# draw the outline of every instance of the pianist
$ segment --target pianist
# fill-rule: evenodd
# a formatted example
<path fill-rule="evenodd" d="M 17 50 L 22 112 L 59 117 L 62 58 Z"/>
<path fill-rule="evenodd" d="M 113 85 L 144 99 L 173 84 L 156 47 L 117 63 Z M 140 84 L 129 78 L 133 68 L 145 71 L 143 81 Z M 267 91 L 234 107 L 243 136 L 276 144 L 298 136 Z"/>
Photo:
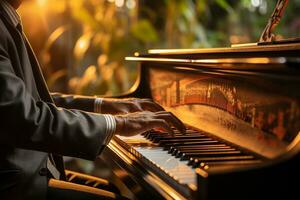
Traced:
<path fill-rule="evenodd" d="M 70 182 L 63 166 L 62 155 L 94 160 L 98 156 L 114 134 L 128 136 L 137 134 L 156 127 L 172 133 L 171 125 L 184 132 L 183 124 L 170 113 L 166 112 L 158 105 L 148 100 L 129 99 L 119 100 L 56 94 L 50 94 L 46 86 L 33 52 L 23 32 L 20 18 L 16 11 L 23 0 L 0 0 L 0 111 L 1 117 L 0 140 L 0 199 L 89 199 L 114 198 L 121 197 L 116 194 L 102 189 L 84 186 Z"/>

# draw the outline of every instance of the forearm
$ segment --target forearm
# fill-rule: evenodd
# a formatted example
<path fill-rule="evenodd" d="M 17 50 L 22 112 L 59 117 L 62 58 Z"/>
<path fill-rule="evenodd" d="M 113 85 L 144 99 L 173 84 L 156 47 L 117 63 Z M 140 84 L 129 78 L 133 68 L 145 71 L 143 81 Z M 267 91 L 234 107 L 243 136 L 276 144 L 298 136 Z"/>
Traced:
<path fill-rule="evenodd" d="M 94 112 L 95 106 L 95 98 L 90 96 L 73 95 L 69 95 L 58 93 L 51 93 L 51 95 L 54 101 L 56 106 L 69 109 L 74 109 L 81 110 L 89 112 Z"/>

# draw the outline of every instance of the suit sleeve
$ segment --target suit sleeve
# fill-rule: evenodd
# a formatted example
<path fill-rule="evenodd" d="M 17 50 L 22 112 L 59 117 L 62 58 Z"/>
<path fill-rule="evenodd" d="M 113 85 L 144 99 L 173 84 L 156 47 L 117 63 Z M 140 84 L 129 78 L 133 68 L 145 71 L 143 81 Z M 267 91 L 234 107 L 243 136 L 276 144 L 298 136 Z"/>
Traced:
<path fill-rule="evenodd" d="M 92 160 L 94 160 L 103 147 L 105 141 L 108 137 L 105 118 L 103 115 L 95 114 L 77 110 L 69 110 L 57 107 L 53 104 L 35 100 L 27 90 L 23 80 L 16 76 L 8 56 L 0 45 L 0 113 L 1 117 L 0 140 L 0 144 L 10 145 L 14 147 L 19 148 L 49 152 L 57 154 L 82 158 Z"/>
<path fill-rule="evenodd" d="M 76 109 L 85 111 L 90 112 L 94 112 L 95 98 L 86 96 L 74 95 L 69 95 L 58 93 L 51 93 L 51 95 L 56 105 L 56 106 L 65 108 L 70 109 Z"/>

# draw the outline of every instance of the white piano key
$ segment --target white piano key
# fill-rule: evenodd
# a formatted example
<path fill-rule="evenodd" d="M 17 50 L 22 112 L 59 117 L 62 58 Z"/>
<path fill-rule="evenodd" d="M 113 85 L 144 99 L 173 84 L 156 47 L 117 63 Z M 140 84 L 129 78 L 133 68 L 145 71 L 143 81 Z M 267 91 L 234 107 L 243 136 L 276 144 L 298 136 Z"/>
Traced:
<path fill-rule="evenodd" d="M 168 154 L 166 150 L 165 152 L 162 147 L 134 147 L 134 149 L 144 157 L 149 160 L 154 164 L 161 168 L 161 169 L 172 177 L 179 182 L 183 184 L 196 184 L 196 175 L 194 169 L 187 165 L 188 161 L 182 161 L 178 158 L 176 158 L 170 154 Z"/>

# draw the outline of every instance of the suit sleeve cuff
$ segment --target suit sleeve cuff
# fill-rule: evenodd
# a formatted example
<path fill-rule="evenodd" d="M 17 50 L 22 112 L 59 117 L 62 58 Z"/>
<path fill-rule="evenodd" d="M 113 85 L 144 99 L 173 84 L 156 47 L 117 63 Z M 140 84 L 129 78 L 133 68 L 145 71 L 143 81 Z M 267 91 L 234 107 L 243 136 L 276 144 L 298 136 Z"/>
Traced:
<path fill-rule="evenodd" d="M 103 98 L 96 98 L 94 102 L 94 112 L 97 113 L 101 113 L 101 107 L 103 100 Z"/>
<path fill-rule="evenodd" d="M 104 141 L 103 145 L 105 145 L 106 146 L 110 141 L 114 134 L 116 130 L 116 122 L 115 118 L 111 115 L 110 115 L 104 114 L 106 115 L 103 115 L 105 119 L 106 123 L 106 139 Z"/>

